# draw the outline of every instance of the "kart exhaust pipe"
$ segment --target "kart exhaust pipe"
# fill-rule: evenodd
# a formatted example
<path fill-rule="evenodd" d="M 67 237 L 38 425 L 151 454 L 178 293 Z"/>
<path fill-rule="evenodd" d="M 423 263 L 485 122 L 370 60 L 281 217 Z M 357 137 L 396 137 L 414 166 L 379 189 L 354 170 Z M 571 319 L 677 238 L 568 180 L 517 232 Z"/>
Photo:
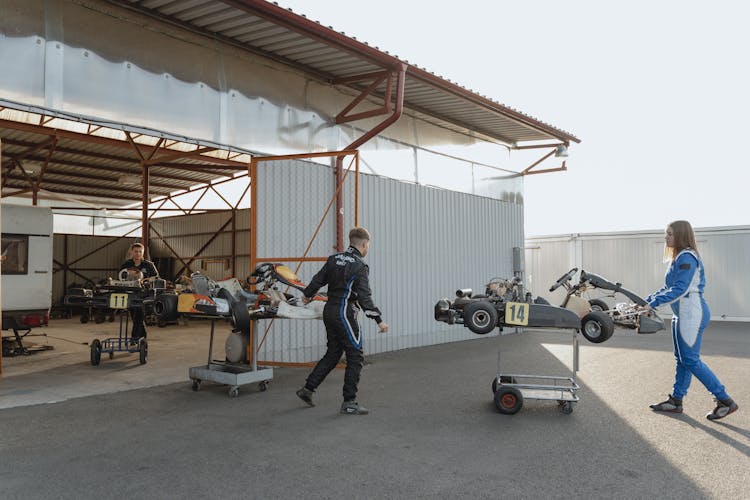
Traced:
<path fill-rule="evenodd" d="M 469 298 L 473 295 L 473 290 L 468 288 L 466 289 L 458 289 L 456 292 L 456 296 L 459 298 Z"/>
<path fill-rule="evenodd" d="M 436 304 L 434 308 L 434 314 L 435 320 L 448 323 L 449 324 L 456 324 L 456 311 L 451 309 L 451 302 L 447 299 L 440 299 Z"/>

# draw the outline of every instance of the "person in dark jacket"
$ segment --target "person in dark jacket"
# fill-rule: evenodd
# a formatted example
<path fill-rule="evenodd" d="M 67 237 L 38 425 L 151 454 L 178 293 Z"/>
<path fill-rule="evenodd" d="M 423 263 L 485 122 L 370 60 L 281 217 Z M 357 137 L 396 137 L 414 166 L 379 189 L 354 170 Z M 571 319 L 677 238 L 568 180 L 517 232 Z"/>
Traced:
<path fill-rule="evenodd" d="M 346 251 L 331 255 L 303 292 L 306 303 L 323 286 L 328 285 L 328 300 L 324 308 L 323 317 L 327 333 L 327 351 L 308 376 L 305 385 L 296 392 L 297 396 L 310 406 L 314 406 L 313 393 L 337 364 L 343 352 L 347 355 L 343 389 L 343 402 L 340 410 L 342 414 L 367 414 L 368 410 L 356 401 L 357 387 L 363 362 L 362 338 L 357 319 L 360 310 L 364 311 L 365 316 L 376 321 L 380 332 L 385 333 L 390 326 L 382 320 L 380 311 L 374 304 L 369 284 L 369 266 L 362 261 L 368 252 L 371 238 L 366 228 L 356 227 L 349 232 L 349 246 Z"/>
<path fill-rule="evenodd" d="M 160 276 L 153 262 L 144 259 L 144 245 L 140 243 L 134 243 L 130 248 L 131 258 L 125 261 L 120 267 L 120 273 L 126 269 L 128 273 L 128 279 L 141 279 Z M 130 308 L 133 324 L 130 343 L 135 344 L 142 338 L 146 338 L 146 331 L 144 321 L 144 314 L 142 306 Z"/>

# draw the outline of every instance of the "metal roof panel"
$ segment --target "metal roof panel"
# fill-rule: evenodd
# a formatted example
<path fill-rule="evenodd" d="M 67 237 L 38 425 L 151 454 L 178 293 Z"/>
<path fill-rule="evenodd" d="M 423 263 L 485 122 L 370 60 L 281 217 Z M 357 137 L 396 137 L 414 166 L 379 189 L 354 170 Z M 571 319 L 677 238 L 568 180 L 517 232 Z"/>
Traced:
<path fill-rule="evenodd" d="M 483 126 L 482 134 L 491 139 L 500 140 L 513 147 L 524 141 L 580 142 L 578 138 L 569 133 L 473 91 L 380 49 L 282 7 L 264 0 L 107 0 L 212 37 L 221 36 L 227 41 L 291 65 L 306 72 L 310 75 L 327 81 L 364 72 L 395 68 L 403 63 L 407 66 L 404 102 L 405 108 L 416 110 L 442 122 L 444 126 L 454 121 L 461 127 Z M 449 107 L 433 108 L 434 103 L 450 103 Z M 364 86 L 358 83 L 349 85 L 360 91 Z M 476 114 L 471 117 L 464 113 L 469 110 Z"/>

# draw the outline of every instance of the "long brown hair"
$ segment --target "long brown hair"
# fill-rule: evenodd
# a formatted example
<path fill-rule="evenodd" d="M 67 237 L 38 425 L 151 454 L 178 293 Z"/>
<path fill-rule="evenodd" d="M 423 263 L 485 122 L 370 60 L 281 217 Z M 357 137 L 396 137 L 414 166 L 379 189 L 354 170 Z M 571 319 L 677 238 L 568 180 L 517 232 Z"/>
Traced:
<path fill-rule="evenodd" d="M 665 246 L 664 256 L 666 261 L 673 261 L 679 253 L 686 249 L 690 249 L 699 255 L 696 243 L 694 231 L 690 223 L 685 220 L 678 220 L 670 223 L 667 227 L 672 229 L 674 241 L 673 247 L 669 247 Z"/>

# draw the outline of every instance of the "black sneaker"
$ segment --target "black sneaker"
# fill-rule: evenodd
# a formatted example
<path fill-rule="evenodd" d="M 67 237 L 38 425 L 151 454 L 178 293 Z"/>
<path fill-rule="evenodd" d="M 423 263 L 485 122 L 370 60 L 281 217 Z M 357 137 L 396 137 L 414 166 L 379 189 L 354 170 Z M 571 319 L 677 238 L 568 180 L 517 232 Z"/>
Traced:
<path fill-rule="evenodd" d="M 660 412 L 681 413 L 683 412 L 682 400 L 675 398 L 670 394 L 667 400 L 659 403 L 650 405 L 650 408 L 654 411 Z"/>
<path fill-rule="evenodd" d="M 722 400 L 716 399 L 717 405 L 712 412 L 707 414 L 706 417 L 710 420 L 717 420 L 721 419 L 738 410 L 738 404 L 731 399 L 733 398 L 720 399 Z"/>
<path fill-rule="evenodd" d="M 341 414 L 358 415 L 365 415 L 369 413 L 369 410 L 355 401 L 343 401 L 340 412 Z"/>
<path fill-rule="evenodd" d="M 296 395 L 303 401 L 310 406 L 316 406 L 312 399 L 313 393 L 314 392 L 304 387 L 296 391 Z"/>

